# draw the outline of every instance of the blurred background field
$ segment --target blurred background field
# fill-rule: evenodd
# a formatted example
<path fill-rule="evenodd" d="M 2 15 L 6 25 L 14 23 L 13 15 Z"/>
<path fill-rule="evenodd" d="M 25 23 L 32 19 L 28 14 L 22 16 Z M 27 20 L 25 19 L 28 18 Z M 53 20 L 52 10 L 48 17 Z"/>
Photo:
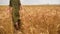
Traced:
<path fill-rule="evenodd" d="M 57 4 L 56 6 L 54 5 L 50 6 L 52 5 L 25 5 L 23 6 L 22 7 L 20 11 L 19 10 L 20 15 L 21 23 L 20 22 L 21 26 L 20 31 L 16 32 L 18 34 L 59 34 L 60 30 L 59 26 L 60 28 L 60 5 L 58 6 Z M 9 6 L 0 6 L 0 32 L 4 32 L 4 34 L 6 33 L 7 34 L 13 34 L 14 29 L 13 25 L 12 20 L 11 10 Z"/>

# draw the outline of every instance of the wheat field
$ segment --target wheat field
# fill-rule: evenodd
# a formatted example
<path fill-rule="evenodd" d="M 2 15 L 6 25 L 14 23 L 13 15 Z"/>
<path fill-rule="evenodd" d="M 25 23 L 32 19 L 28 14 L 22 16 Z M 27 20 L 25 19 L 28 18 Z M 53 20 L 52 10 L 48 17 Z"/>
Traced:
<path fill-rule="evenodd" d="M 60 34 L 60 5 L 58 6 L 59 5 L 54 6 L 56 5 L 31 5 L 27 6 L 29 5 L 26 5 L 22 6 L 22 7 L 20 11 L 19 10 L 21 22 L 20 24 L 21 24 L 20 28 L 21 26 L 20 31 L 16 31 L 15 33 L 18 34 Z M 14 28 L 12 21 L 11 8 L 8 6 L 0 6 L 0 34 L 14 34 Z"/>

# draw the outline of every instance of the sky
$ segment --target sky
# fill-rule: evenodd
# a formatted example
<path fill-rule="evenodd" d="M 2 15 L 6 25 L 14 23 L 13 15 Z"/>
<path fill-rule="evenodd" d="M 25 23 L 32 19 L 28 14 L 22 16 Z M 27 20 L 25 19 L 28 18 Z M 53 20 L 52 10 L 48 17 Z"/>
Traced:
<path fill-rule="evenodd" d="M 52 4 L 50 5 L 55 4 L 56 5 L 60 5 L 60 0 L 21 0 L 21 4 L 24 5 L 43 5 L 46 4 L 44 5 L 48 4 Z M 0 0 L 0 5 L 9 5 L 9 1 L 11 0 Z"/>

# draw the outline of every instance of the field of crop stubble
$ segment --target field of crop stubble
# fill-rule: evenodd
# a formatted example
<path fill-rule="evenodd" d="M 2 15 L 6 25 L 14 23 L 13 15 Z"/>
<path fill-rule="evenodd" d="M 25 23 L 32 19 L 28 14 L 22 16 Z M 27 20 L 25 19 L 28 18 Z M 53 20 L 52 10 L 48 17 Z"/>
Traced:
<path fill-rule="evenodd" d="M 55 6 L 53 5 L 53 6 L 45 5 L 45 6 L 44 5 L 41 5 L 41 6 L 39 5 L 34 6 L 34 5 L 28 6 L 28 5 L 27 6 L 22 6 L 22 8 L 19 13 L 20 13 L 20 19 L 21 19 L 21 28 L 20 28 L 20 31 L 16 32 L 17 34 L 60 34 L 60 5 L 59 6 Z M 9 9 L 9 6 L 0 6 L 0 34 L 1 32 L 4 34 L 6 33 L 6 34 L 13 34 L 13 30 L 14 30 L 13 23 L 12 22 L 11 10 Z M 3 32 L 4 32 L 4 33 Z"/>

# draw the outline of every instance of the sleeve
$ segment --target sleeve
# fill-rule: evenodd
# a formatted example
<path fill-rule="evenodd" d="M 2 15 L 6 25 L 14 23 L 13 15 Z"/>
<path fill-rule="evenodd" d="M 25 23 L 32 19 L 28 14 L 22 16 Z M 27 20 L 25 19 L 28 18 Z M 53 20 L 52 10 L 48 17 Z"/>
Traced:
<path fill-rule="evenodd" d="M 9 4 L 10 2 L 9 6 L 13 7 L 12 6 L 12 0 L 10 0 Z"/>

